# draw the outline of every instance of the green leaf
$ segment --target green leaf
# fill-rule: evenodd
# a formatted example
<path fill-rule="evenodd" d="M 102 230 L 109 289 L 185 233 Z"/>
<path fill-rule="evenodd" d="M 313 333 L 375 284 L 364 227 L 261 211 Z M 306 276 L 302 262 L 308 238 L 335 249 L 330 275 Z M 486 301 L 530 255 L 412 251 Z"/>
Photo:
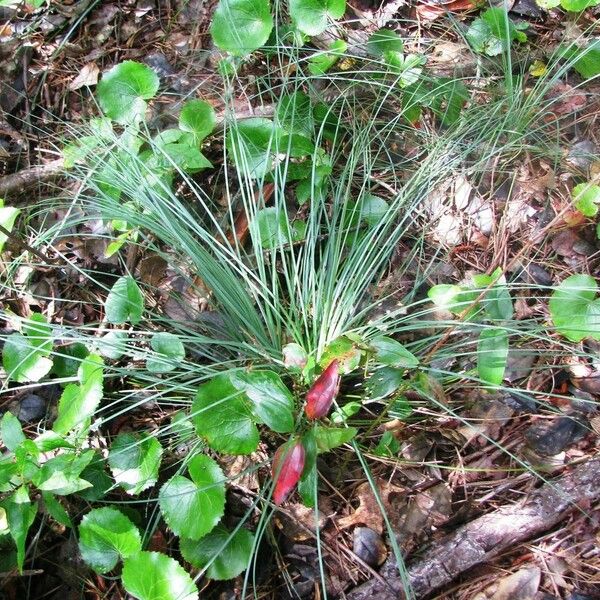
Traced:
<path fill-rule="evenodd" d="M 301 478 L 298 484 L 298 491 L 306 507 L 315 507 L 315 490 L 317 489 L 318 473 L 316 466 L 317 457 L 316 428 L 316 424 L 302 436 L 302 441 L 305 451 L 305 463 Z"/>
<path fill-rule="evenodd" d="M 294 400 L 293 396 L 278 374 L 272 371 L 264 370 L 254 370 L 246 372 L 239 372 L 232 375 L 231 380 L 235 387 L 246 394 L 252 405 L 252 410 L 258 423 L 265 423 L 270 429 L 279 433 L 287 433 L 294 430 Z"/>
<path fill-rule="evenodd" d="M 388 29 L 381 29 L 371 35 L 367 41 L 367 50 L 372 54 L 376 56 L 382 56 L 388 52 L 404 53 L 404 45 L 402 40 L 396 32 Z"/>
<path fill-rule="evenodd" d="M 600 4 L 600 0 L 560 0 L 560 5 L 566 10 L 572 12 L 582 12 L 588 8 L 596 6 Z"/>
<path fill-rule="evenodd" d="M 305 350 L 298 344 L 294 343 L 291 343 L 284 346 L 282 350 L 284 365 L 289 369 L 294 371 L 297 370 L 302 370 L 306 365 L 308 361 L 308 356 Z"/>
<path fill-rule="evenodd" d="M 165 173 L 173 172 L 176 168 L 189 173 L 194 173 L 206 168 L 211 168 L 212 164 L 201 152 L 198 148 L 185 143 L 170 143 L 158 148 L 149 156 L 147 162 L 148 167 L 154 171 Z"/>
<path fill-rule="evenodd" d="M 92 459 L 94 455 L 94 451 L 88 450 L 79 455 L 72 452 L 60 454 L 46 461 L 32 478 L 32 482 L 41 490 L 51 492 L 58 495 L 68 495 L 79 491 L 83 489 L 91 487 L 90 483 L 79 476 Z"/>
<path fill-rule="evenodd" d="M 139 434 L 127 433 L 118 435 L 112 443 L 108 458 L 108 463 L 114 478 L 128 494 L 135 495 L 154 485 L 158 478 L 158 473 L 163 449 L 156 438 L 144 432 Z"/>
<path fill-rule="evenodd" d="M 572 61 L 572 66 L 584 79 L 590 79 L 600 74 L 600 40 L 595 40 L 584 48 L 575 47 L 571 46 L 563 50 L 562 56 Z"/>
<path fill-rule="evenodd" d="M 243 56 L 249 54 L 265 44 L 269 38 L 273 25 L 273 19 L 271 15 L 269 0 L 220 0 L 214 13 L 210 30 L 214 42 L 217 47 L 236 56 Z"/>
<path fill-rule="evenodd" d="M 244 394 L 233 385 L 227 376 L 221 375 L 216 377 L 199 387 L 197 394 L 192 406 L 192 420 L 198 434 L 206 439 L 209 446 L 216 451 L 226 454 L 249 454 L 257 448 L 259 441 L 259 433 L 255 424 L 249 401 Z"/>
<path fill-rule="evenodd" d="M 12 232 L 15 220 L 20 212 L 20 210 L 14 207 L 4 207 L 4 200 L 0 198 L 0 225 L 10 232 Z M 0 231 L 0 254 L 3 250 L 4 244 L 8 238 L 6 234 Z"/>
<path fill-rule="evenodd" d="M 342 424 L 346 422 L 351 417 L 356 414 L 361 410 L 362 406 L 360 402 L 355 401 L 351 401 L 333 412 L 330 416 L 332 422 L 336 424 Z"/>
<path fill-rule="evenodd" d="M 23 334 L 16 332 L 7 337 L 3 349 L 3 364 L 8 379 L 22 383 L 30 381 L 35 383 L 49 373 L 53 364 L 52 360 L 46 357 L 51 353 L 52 340 L 50 335 L 46 336 L 44 331 L 38 323 L 28 327 L 23 324 Z M 38 318 L 46 321 L 42 315 L 34 314 L 31 319 L 39 322 Z"/>
<path fill-rule="evenodd" d="M 257 229 L 263 249 L 273 249 L 284 245 L 293 243 L 302 239 L 302 231 L 298 231 L 294 226 L 289 223 L 287 215 L 284 208 L 273 207 L 269 207 L 257 211 L 255 222 L 255 230 Z"/>
<path fill-rule="evenodd" d="M 19 573 L 22 573 L 25 556 L 25 544 L 28 532 L 35 518 L 38 509 L 37 503 L 31 504 L 26 488 L 22 487 L 17 490 L 13 495 L 2 503 L 2 507 L 5 509 L 7 521 L 11 536 L 14 541 L 17 548 L 17 564 Z"/>
<path fill-rule="evenodd" d="M 67 378 L 76 376 L 82 361 L 88 356 L 89 352 L 86 346 L 81 343 L 74 343 L 59 348 L 55 354 L 54 359 L 54 363 L 52 371 L 57 377 L 63 378 Z"/>
<path fill-rule="evenodd" d="M 598 290 L 598 286 L 594 278 L 588 275 L 576 274 L 565 279 L 553 293 L 549 303 L 549 307 L 552 320 L 558 332 L 570 340 L 576 342 L 589 338 L 600 340 L 600 298 L 596 297 Z"/>
<path fill-rule="evenodd" d="M 179 363 L 183 361 L 185 357 L 185 348 L 179 337 L 173 334 L 165 332 L 161 332 L 153 335 L 150 342 L 151 347 L 158 355 L 149 357 L 146 361 L 146 366 L 149 371 L 153 373 L 165 373 L 171 371 L 177 367 Z"/>
<path fill-rule="evenodd" d="M 319 453 L 327 452 L 344 444 L 352 440 L 356 435 L 358 431 L 355 427 L 334 428 L 317 425 L 315 427 L 315 437 L 317 448 Z"/>
<path fill-rule="evenodd" d="M 142 550 L 141 537 L 138 529 L 129 518 L 116 509 L 108 507 L 94 509 L 84 516 L 79 527 L 79 547 L 82 559 L 97 572 L 103 574 L 115 568 L 119 559 L 124 559 L 137 554 Z"/>
<path fill-rule="evenodd" d="M 91 461 L 81 473 L 81 478 L 89 482 L 92 486 L 78 492 L 78 495 L 89 502 L 94 502 L 104 497 L 112 487 L 113 483 L 105 469 L 105 461 L 99 453 L 95 452 Z"/>
<path fill-rule="evenodd" d="M 138 600 L 198 600 L 198 589 L 191 578 L 176 560 L 157 552 L 140 552 L 124 560 L 122 575 L 122 584 L 126 591 Z"/>
<path fill-rule="evenodd" d="M 99 339 L 99 351 L 101 355 L 112 360 L 119 360 L 124 355 L 127 350 L 128 334 L 126 331 L 118 330 L 111 330 Z"/>
<path fill-rule="evenodd" d="M 361 220 L 363 220 L 370 226 L 376 226 L 383 220 L 388 213 L 389 209 L 389 204 L 383 199 L 377 196 L 371 194 L 367 194 L 361 203 Z"/>
<path fill-rule="evenodd" d="M 513 316 L 513 305 L 511 297 L 500 269 L 497 269 L 492 275 L 482 274 L 477 274 L 472 276 L 473 285 L 476 290 L 475 294 L 478 296 L 488 287 L 482 302 L 487 318 L 494 320 L 511 320 Z"/>
<path fill-rule="evenodd" d="M 140 322 L 144 307 L 144 300 L 141 291 L 132 276 L 121 276 L 114 284 L 107 297 L 105 304 L 106 317 L 109 323 L 117 324 L 121 324 L 128 321 L 135 325 Z"/>
<path fill-rule="evenodd" d="M 408 418 L 413 412 L 412 407 L 408 399 L 404 396 L 399 396 L 393 400 L 388 411 L 389 416 L 394 419 L 404 420 Z"/>
<path fill-rule="evenodd" d="M 422 66 L 426 63 L 426 59 L 423 55 L 409 54 L 405 56 L 396 52 L 387 52 L 384 57 L 387 64 L 390 68 L 391 72 L 399 76 L 399 83 L 401 87 L 407 87 L 415 84 L 419 79 L 423 70 Z"/>
<path fill-rule="evenodd" d="M 500 385 L 503 380 L 509 348 L 508 337 L 506 330 L 502 328 L 492 328 L 483 330 L 480 335 L 477 350 L 477 361 L 478 375 L 483 381 L 493 385 Z"/>
<path fill-rule="evenodd" d="M 240 173 L 253 178 L 262 178 L 272 167 L 272 154 L 275 150 L 275 143 L 279 133 L 271 120 L 264 118 L 251 118 L 239 121 L 228 130 L 226 137 L 226 147 L 236 167 Z"/>
<path fill-rule="evenodd" d="M 593 217 L 598 213 L 600 201 L 600 186 L 589 183 L 583 183 L 574 187 L 572 194 L 576 208 L 585 216 L 589 217 Z"/>
<path fill-rule="evenodd" d="M 291 18 L 300 31 L 311 36 L 315 36 L 320 34 L 327 29 L 330 20 L 338 19 L 344 16 L 346 8 L 346 4 L 345 0 L 289 0 L 288 5 Z"/>
<path fill-rule="evenodd" d="M 159 79 L 156 73 L 149 67 L 141 63 L 130 61 L 125 61 L 115 66 L 104 74 L 97 86 L 96 93 L 100 106 L 106 115 L 115 121 L 125 124 L 143 120 L 147 106 L 145 101 L 154 97 L 159 87 Z"/>
<path fill-rule="evenodd" d="M 382 436 L 377 446 L 374 448 L 373 453 L 378 456 L 382 456 L 393 457 L 397 456 L 400 450 L 400 445 L 397 439 L 393 435 L 391 431 L 385 431 Z"/>
<path fill-rule="evenodd" d="M 327 73 L 338 61 L 347 50 L 347 43 L 343 40 L 339 39 L 334 41 L 326 52 L 320 52 L 310 57 L 308 63 L 309 74 L 317 76 Z"/>
<path fill-rule="evenodd" d="M 224 514 L 225 500 L 225 477 L 218 464 L 208 456 L 201 454 L 193 457 L 187 467 L 192 480 L 180 475 L 173 476 L 161 489 L 159 493 L 159 503 L 162 514 L 166 522 L 176 535 L 183 536 L 196 540 L 202 537 L 212 530 Z"/>
<path fill-rule="evenodd" d="M 47 513 L 57 522 L 66 527 L 72 528 L 72 524 L 68 514 L 55 496 L 55 495 L 49 492 L 42 492 L 42 497 Z"/>
<path fill-rule="evenodd" d="M 478 298 L 479 292 L 472 291 L 457 285 L 440 284 L 432 287 L 428 292 L 428 297 L 433 301 L 435 305 L 456 315 L 460 315 L 468 307 Z M 477 312 L 477 305 L 469 312 L 473 313 Z"/>
<path fill-rule="evenodd" d="M 254 542 L 254 535 L 246 529 L 240 529 L 230 538 L 231 532 L 221 525 L 217 525 L 209 534 L 198 541 L 182 537 L 180 541 L 180 550 L 184 559 L 198 569 L 204 569 L 209 565 L 206 572 L 207 577 L 214 580 L 227 580 L 236 577 L 246 569 L 251 560 Z"/>
<path fill-rule="evenodd" d="M 312 140 L 314 132 L 314 121 L 310 99 L 307 95 L 301 92 L 296 92 L 291 94 L 282 96 L 278 103 L 276 112 L 278 125 L 286 132 L 290 134 L 297 134 Z"/>
<path fill-rule="evenodd" d="M 179 128 L 184 131 L 191 133 L 196 144 L 200 144 L 214 129 L 216 124 L 216 116 L 213 107 L 207 102 L 200 100 L 192 100 L 185 103 L 181 110 L 179 118 Z"/>
<path fill-rule="evenodd" d="M 81 424 L 85 424 L 94 414 L 103 396 L 103 360 L 99 355 L 91 354 L 80 364 L 78 371 L 79 385 L 69 384 L 64 390 L 58 405 L 58 415 L 53 427 L 54 431 L 59 434 L 65 434 Z"/>
<path fill-rule="evenodd" d="M 17 417 L 10 412 L 8 410 L 3 416 L 0 422 L 0 435 L 5 448 L 10 451 L 14 452 L 16 449 L 26 438 L 24 434 L 20 423 Z"/>
<path fill-rule="evenodd" d="M 461 112 L 465 104 L 469 98 L 469 91 L 465 84 L 458 79 L 454 78 L 439 78 L 434 88 L 431 93 L 432 95 L 431 107 L 433 112 L 439 117 L 442 124 L 446 126 L 452 125 L 458 121 Z"/>
<path fill-rule="evenodd" d="M 384 398 L 397 390 L 402 384 L 404 380 L 405 369 L 399 369 L 389 366 L 373 371 L 366 381 L 366 387 L 369 400 L 379 400 Z"/>
<path fill-rule="evenodd" d="M 375 355 L 378 362 L 392 367 L 415 368 L 418 366 L 419 362 L 418 358 L 404 347 L 402 344 L 391 338 L 386 336 L 378 336 L 370 341 L 369 345 L 375 349 Z"/>
<path fill-rule="evenodd" d="M 327 345 L 319 361 L 319 365 L 325 368 L 336 358 L 340 364 L 340 372 L 346 374 L 356 369 L 359 365 L 362 354 L 362 350 L 355 345 L 347 336 L 340 336 Z"/>

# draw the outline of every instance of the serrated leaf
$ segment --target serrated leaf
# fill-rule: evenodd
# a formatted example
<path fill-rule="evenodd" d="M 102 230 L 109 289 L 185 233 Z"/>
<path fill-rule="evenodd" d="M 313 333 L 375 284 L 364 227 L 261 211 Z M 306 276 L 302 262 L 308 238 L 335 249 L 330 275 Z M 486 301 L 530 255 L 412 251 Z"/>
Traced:
<path fill-rule="evenodd" d="M 85 422 L 93 416 L 103 396 L 103 361 L 101 357 L 95 354 L 90 354 L 80 365 L 78 371 L 79 385 L 69 384 L 64 390 L 58 405 L 58 415 L 53 427 L 54 431 L 59 434 L 65 434 Z"/>
<path fill-rule="evenodd" d="M 78 492 L 78 495 L 89 502 L 94 502 L 103 498 L 112 487 L 113 482 L 105 469 L 105 461 L 99 453 L 95 452 L 91 461 L 81 473 L 81 478 L 89 482 L 92 486 Z"/>
<path fill-rule="evenodd" d="M 53 362 L 53 367 L 52 372 L 58 377 L 63 378 L 67 378 L 76 376 L 81 363 L 89 354 L 87 347 L 81 343 L 74 343 L 59 348 L 55 354 Z"/>
<path fill-rule="evenodd" d="M 345 0 L 289 0 L 288 5 L 291 18 L 300 31 L 308 35 L 313 36 L 321 34 L 328 27 L 330 20 L 339 19 L 344 15 L 346 8 L 346 4 Z"/>
<path fill-rule="evenodd" d="M 77 456 L 74 452 L 60 454 L 46 461 L 31 479 L 38 489 L 60 495 L 68 495 L 90 487 L 90 483 L 79 476 L 92 459 L 94 455 L 94 451 L 88 450 Z"/>
<path fill-rule="evenodd" d="M 123 586 L 128 593 L 138 600 L 198 600 L 198 590 L 190 576 L 176 560 L 158 552 L 148 552 L 144 551 L 125 559 L 121 577 Z"/>
<path fill-rule="evenodd" d="M 147 105 L 146 100 L 153 98 L 158 90 L 159 86 L 159 79 L 156 73 L 148 66 L 134 61 L 125 61 L 115 66 L 104 74 L 97 86 L 96 95 L 100 105 L 106 115 L 115 121 L 125 124 L 135 122 L 144 118 Z"/>
<path fill-rule="evenodd" d="M 47 513 L 56 521 L 66 527 L 72 528 L 72 524 L 68 514 L 64 508 L 57 499 L 53 493 L 47 492 L 42 492 L 42 497 Z"/>
<path fill-rule="evenodd" d="M 579 342 L 588 337 L 593 339 L 600 340 L 600 300 L 597 296 L 598 286 L 594 278 L 588 275 L 576 274 L 565 279 L 553 293 L 549 303 L 549 307 L 552 320 L 558 332 L 573 342 Z"/>
<path fill-rule="evenodd" d="M 0 422 L 0 437 L 5 448 L 14 453 L 16 449 L 26 438 L 24 434 L 20 423 L 17 417 L 13 415 L 9 410 L 3 416 Z"/>
<path fill-rule="evenodd" d="M 249 454 L 257 448 L 259 441 L 259 433 L 255 424 L 249 401 L 231 382 L 227 376 L 216 376 L 210 381 L 200 386 L 193 404 L 191 417 L 198 434 L 206 439 L 209 446 L 216 451 L 228 454 Z"/>
<path fill-rule="evenodd" d="M 501 328 L 492 328 L 483 330 L 480 335 L 477 350 L 477 367 L 479 377 L 485 382 L 494 385 L 500 385 L 503 379 L 508 355 L 509 344 L 506 330 Z"/>
<path fill-rule="evenodd" d="M 141 537 L 138 529 L 131 520 L 118 510 L 109 507 L 94 509 L 84 516 L 79 527 L 79 547 L 82 559 L 97 572 L 102 574 L 112 570 L 120 559 L 124 559 L 137 554 L 142 550 Z"/>
<path fill-rule="evenodd" d="M 317 425 L 316 424 L 314 432 L 318 453 L 322 453 L 330 451 L 352 440 L 356 435 L 358 431 L 355 427 L 334 428 Z"/>
<path fill-rule="evenodd" d="M 153 335 L 151 339 L 150 344 L 157 356 L 150 356 L 146 361 L 146 366 L 149 371 L 153 373 L 164 373 L 169 372 L 176 368 L 179 363 L 185 359 L 185 348 L 178 336 L 167 332 L 161 332 Z"/>
<path fill-rule="evenodd" d="M 264 370 L 254 370 L 246 372 L 240 372 L 232 375 L 231 380 L 234 386 L 245 393 L 252 405 L 252 410 L 258 422 L 266 424 L 272 430 L 281 433 L 291 432 L 294 428 L 294 417 L 293 413 L 294 399 L 291 393 L 278 374 L 272 371 Z"/>
<path fill-rule="evenodd" d="M 119 278 L 112 287 L 107 297 L 105 304 L 106 318 L 109 323 L 118 324 L 122 324 L 128 321 L 134 325 L 140 322 L 144 307 L 144 301 L 142 293 L 134 279 L 128 275 Z"/>
<path fill-rule="evenodd" d="M 197 455 L 189 462 L 188 469 L 192 480 L 180 475 L 175 475 L 162 487 L 159 493 L 159 503 L 162 514 L 166 522 L 176 535 L 183 536 L 196 540 L 204 536 L 212 530 L 224 514 L 225 498 L 225 478 L 222 471 L 216 462 L 206 455 Z"/>
<path fill-rule="evenodd" d="M 383 364 L 394 367 L 415 368 L 419 365 L 419 359 L 413 354 L 405 348 L 402 344 L 391 338 L 386 336 L 378 336 L 370 341 L 369 345 L 375 350 L 375 354 L 377 361 Z"/>
<path fill-rule="evenodd" d="M 180 113 L 179 120 L 179 128 L 184 131 L 191 133 L 196 144 L 199 144 L 213 131 L 216 124 L 216 117 L 214 109 L 209 103 L 201 100 L 190 100 L 184 104 Z"/>
<path fill-rule="evenodd" d="M 254 541 L 253 533 L 245 529 L 240 529 L 230 538 L 231 532 L 221 525 L 217 525 L 210 533 L 199 540 L 184 538 L 180 539 L 180 550 L 184 559 L 198 569 L 203 569 L 208 565 L 206 572 L 207 577 L 214 580 L 227 580 L 236 577 L 246 569 L 251 559 Z"/>
<path fill-rule="evenodd" d="M 17 548 L 17 564 L 19 572 L 22 573 L 25 556 L 25 545 L 28 532 L 34 520 L 38 508 L 37 503 L 31 503 L 26 488 L 22 487 L 17 490 L 13 495 L 2 503 L 2 507 L 6 510 L 6 517 L 11 536 Z"/>
<path fill-rule="evenodd" d="M 273 25 L 269 0 L 220 0 L 214 13 L 210 31 L 214 42 L 216 46 L 236 56 L 243 56 L 249 54 L 265 44 L 269 38 Z"/>
<path fill-rule="evenodd" d="M 112 443 L 108 458 L 109 467 L 116 482 L 130 495 L 135 495 L 154 485 L 158 478 L 158 472 L 163 451 L 162 447 L 156 438 L 143 432 L 139 434 L 127 433 L 118 435 Z"/>

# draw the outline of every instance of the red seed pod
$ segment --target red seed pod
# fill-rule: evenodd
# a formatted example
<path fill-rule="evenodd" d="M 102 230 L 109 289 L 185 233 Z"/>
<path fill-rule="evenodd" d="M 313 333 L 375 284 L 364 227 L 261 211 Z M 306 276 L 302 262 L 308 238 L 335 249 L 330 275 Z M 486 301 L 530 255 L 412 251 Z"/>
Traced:
<path fill-rule="evenodd" d="M 277 449 L 273 458 L 272 469 L 272 473 L 275 480 L 275 485 L 273 495 L 273 499 L 274 503 L 279 505 L 283 503 L 296 486 L 303 472 L 305 460 L 305 451 L 301 440 L 297 440 L 291 444 L 289 443 L 284 444 Z"/>
<path fill-rule="evenodd" d="M 334 399 L 338 392 L 340 383 L 339 366 L 339 361 L 334 359 L 312 385 L 306 396 L 305 415 L 311 420 L 320 418 L 326 416 L 330 409 Z"/>

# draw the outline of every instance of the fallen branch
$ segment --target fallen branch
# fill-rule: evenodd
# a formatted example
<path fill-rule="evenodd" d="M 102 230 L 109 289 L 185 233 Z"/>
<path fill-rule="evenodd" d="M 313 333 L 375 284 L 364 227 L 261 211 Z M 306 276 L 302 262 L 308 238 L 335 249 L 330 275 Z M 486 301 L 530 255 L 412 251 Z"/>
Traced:
<path fill-rule="evenodd" d="M 513 546 L 529 539 L 555 526 L 571 512 L 600 499 L 600 457 L 596 457 L 575 468 L 558 479 L 544 485 L 518 504 L 503 507 L 468 523 L 427 550 L 424 557 L 409 566 L 408 571 L 409 579 L 415 598 L 421 600 L 476 565 L 487 562 Z M 394 559 L 390 557 L 383 566 L 380 574 L 387 583 L 386 587 L 376 580 L 369 581 L 346 594 L 347 600 L 365 600 L 373 598 L 380 600 L 397 600 L 405 597 Z"/>
<path fill-rule="evenodd" d="M 12 194 L 19 194 L 28 189 L 38 184 L 47 182 L 59 177 L 62 173 L 64 168 L 63 163 L 63 159 L 61 158 L 42 165 L 37 165 L 0 178 L 0 197 L 4 197 Z"/>

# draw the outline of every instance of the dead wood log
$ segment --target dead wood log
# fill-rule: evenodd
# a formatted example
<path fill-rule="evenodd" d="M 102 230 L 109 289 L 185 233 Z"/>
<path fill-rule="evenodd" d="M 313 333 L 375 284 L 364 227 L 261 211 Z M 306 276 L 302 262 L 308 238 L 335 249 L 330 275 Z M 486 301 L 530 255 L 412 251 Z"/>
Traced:
<path fill-rule="evenodd" d="M 38 184 L 50 181 L 60 176 L 64 169 L 62 157 L 48 163 L 34 166 L 5 176 L 0 179 L 0 197 L 4 197 L 13 194 L 19 194 L 28 189 Z"/>
<path fill-rule="evenodd" d="M 415 598 L 421 600 L 476 565 L 487 562 L 513 546 L 525 541 L 554 527 L 571 512 L 581 509 L 600 499 L 600 457 L 595 457 L 535 491 L 519 503 L 503 507 L 491 513 L 484 515 L 465 525 L 433 545 L 423 553 L 423 558 L 408 565 L 408 576 Z M 385 587 L 377 580 L 371 580 L 357 587 L 346 595 L 348 600 L 365 600 L 375 598 L 379 600 L 395 600 L 406 598 L 393 556 L 385 562 L 380 574 L 387 583 Z"/>

